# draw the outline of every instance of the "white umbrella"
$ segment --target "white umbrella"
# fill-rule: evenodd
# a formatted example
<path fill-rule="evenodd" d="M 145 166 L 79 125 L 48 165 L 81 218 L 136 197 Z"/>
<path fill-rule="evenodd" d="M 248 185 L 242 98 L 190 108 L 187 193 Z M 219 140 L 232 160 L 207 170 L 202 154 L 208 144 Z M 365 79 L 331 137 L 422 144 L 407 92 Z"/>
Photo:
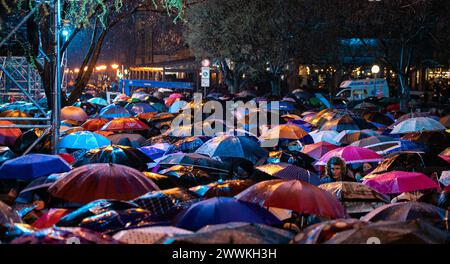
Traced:
<path fill-rule="evenodd" d="M 315 143 L 321 142 L 323 141 L 336 145 L 341 145 L 336 141 L 336 137 L 337 137 L 339 133 L 333 130 L 328 130 L 320 131 L 316 130 L 309 133 L 309 134 L 313 139 Z"/>
<path fill-rule="evenodd" d="M 412 132 L 423 131 L 438 131 L 447 129 L 442 125 L 442 124 L 435 120 L 431 118 L 425 117 L 419 117 L 415 118 L 411 118 L 401 122 L 395 126 L 391 132 L 391 134 L 399 134 Z"/>

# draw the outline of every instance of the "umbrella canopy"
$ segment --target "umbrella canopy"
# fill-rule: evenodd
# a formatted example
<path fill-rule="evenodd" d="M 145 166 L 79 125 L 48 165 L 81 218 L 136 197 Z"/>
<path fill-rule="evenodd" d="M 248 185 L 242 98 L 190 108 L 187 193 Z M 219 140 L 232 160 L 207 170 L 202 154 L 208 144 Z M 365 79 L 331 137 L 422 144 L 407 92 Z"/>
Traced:
<path fill-rule="evenodd" d="M 71 168 L 67 162 L 66 162 L 60 157 L 56 155 L 38 154 L 29 154 L 17 158 L 6 161 L 0 168 L 0 179 L 10 179 L 31 180 L 40 177 L 49 175 L 55 173 L 60 173 L 70 171 Z"/>
<path fill-rule="evenodd" d="M 161 158 L 167 152 L 171 146 L 170 144 L 166 143 L 159 143 L 149 146 L 141 147 L 138 149 L 153 160 Z"/>
<path fill-rule="evenodd" d="M 408 133 L 401 137 L 401 139 L 407 140 L 422 144 L 426 146 L 429 150 L 436 154 L 442 151 L 447 147 L 450 146 L 450 133 L 443 131 L 422 131 L 420 132 L 416 132 Z"/>
<path fill-rule="evenodd" d="M 291 232 L 282 229 L 276 228 L 261 224 L 257 224 L 237 222 L 230 222 L 230 223 L 215 225 L 209 225 L 202 228 L 192 235 L 180 235 L 169 238 L 164 241 L 163 244 L 232 244 L 286 244 L 293 236 Z"/>
<path fill-rule="evenodd" d="M 339 144 L 335 139 L 339 133 L 335 131 L 331 130 L 327 130 L 321 131 L 318 130 L 310 132 L 310 135 L 313 139 L 315 143 L 323 142 L 323 141 L 327 142 L 331 144 L 337 145 Z"/>
<path fill-rule="evenodd" d="M 300 167 L 288 163 L 284 163 L 280 162 L 275 164 L 267 164 L 255 167 L 256 169 L 274 177 L 281 179 L 291 180 L 295 179 L 297 180 L 301 180 L 314 185 L 320 185 L 320 180 L 317 174 L 311 172 Z"/>
<path fill-rule="evenodd" d="M 394 120 L 388 116 L 379 112 L 368 112 L 363 114 L 363 118 L 367 121 L 373 122 L 387 126 L 388 126 L 394 123 Z"/>
<path fill-rule="evenodd" d="M 175 181 L 177 186 L 191 187 L 203 184 L 207 184 L 217 179 L 213 173 L 209 173 L 204 170 L 190 166 L 182 165 L 175 165 L 165 169 L 158 172 L 161 174 L 166 175 L 173 178 L 173 181 Z"/>
<path fill-rule="evenodd" d="M 347 146 L 332 150 L 324 155 L 315 165 L 326 165 L 329 159 L 336 156 L 341 158 L 348 164 L 362 163 L 369 162 L 377 162 L 382 160 L 382 157 L 378 154 L 371 150 L 364 148 L 357 147 L 353 146 Z"/>
<path fill-rule="evenodd" d="M 113 144 L 118 145 L 129 146 L 135 148 L 139 148 L 139 147 L 143 146 L 146 141 L 146 140 L 143 136 L 139 134 L 119 133 L 117 134 L 108 135 L 107 137 L 111 142 Z"/>
<path fill-rule="evenodd" d="M 201 185 L 193 187 L 188 190 L 194 192 L 200 196 L 205 198 L 209 198 L 221 196 L 226 197 L 232 197 L 243 191 L 247 188 L 251 186 L 254 182 L 250 180 L 228 180 L 224 181 L 220 180 L 206 185 Z"/>
<path fill-rule="evenodd" d="M 439 131 L 447 129 L 442 124 L 435 120 L 431 118 L 425 117 L 416 117 L 418 118 L 413 118 L 407 119 L 401 122 L 394 126 L 393 131 L 392 129 L 391 134 L 400 134 L 412 132 L 423 131 Z"/>
<path fill-rule="evenodd" d="M 108 145 L 100 148 L 93 149 L 81 155 L 73 165 L 74 167 L 78 167 L 83 165 L 97 163 L 107 163 L 120 164 L 128 166 L 136 169 L 140 171 L 147 170 L 148 168 L 147 164 L 154 161 L 137 149 L 131 147 L 116 145 Z"/>
<path fill-rule="evenodd" d="M 431 189 L 436 189 L 439 187 L 437 183 L 424 174 L 415 172 L 395 171 L 390 171 L 364 180 L 363 183 L 371 187 L 381 193 L 388 194 L 396 194 L 406 192 L 411 192 L 420 190 Z"/>
<path fill-rule="evenodd" d="M 377 208 L 360 219 L 366 221 L 374 222 L 381 221 L 405 221 L 417 219 L 425 219 L 437 222 L 445 220 L 446 216 L 445 210 L 435 206 L 427 203 L 415 202 L 401 202 L 399 203 L 387 204 Z"/>
<path fill-rule="evenodd" d="M 382 222 L 359 226 L 355 228 L 338 233 L 324 244 L 366 244 L 375 238 L 375 241 L 381 244 L 441 244 L 447 241 L 447 233 L 433 226 L 426 221 L 414 220 L 413 221 L 403 222 Z"/>
<path fill-rule="evenodd" d="M 44 131 L 43 129 L 34 128 L 36 129 L 31 129 L 25 132 L 16 140 L 14 144 L 11 148 L 12 151 L 18 154 L 24 153 L 26 149 L 28 149 L 39 137 L 43 135 Z M 47 133 L 35 146 L 32 150 L 32 152 L 37 153 L 51 153 L 51 134 Z"/>
<path fill-rule="evenodd" d="M 82 126 L 85 130 L 93 132 L 101 129 L 105 124 L 109 122 L 109 120 L 108 119 L 100 118 L 94 118 L 92 119 L 88 119 L 84 124 L 83 122 Z"/>
<path fill-rule="evenodd" d="M 107 138 L 98 134 L 92 132 L 86 131 L 75 132 L 70 134 L 66 136 L 59 142 L 58 146 L 59 148 L 78 149 L 86 149 L 88 150 L 110 145 L 111 143 Z"/>
<path fill-rule="evenodd" d="M 130 103 L 125 106 L 125 110 L 126 109 L 133 115 L 138 115 L 138 114 L 154 112 L 158 112 L 159 111 L 150 105 L 150 104 L 142 102 L 139 102 L 135 103 Z"/>
<path fill-rule="evenodd" d="M 191 230 L 197 230 L 207 225 L 222 224 L 232 222 L 238 222 L 255 223 L 271 225 L 275 225 L 281 223 L 276 217 L 266 210 L 254 204 L 237 200 L 238 199 L 227 197 L 215 197 L 194 204 L 177 218 L 176 226 L 179 227 Z"/>
<path fill-rule="evenodd" d="M 207 141 L 211 138 L 210 137 L 202 136 L 191 136 L 193 137 L 189 137 L 180 139 L 174 143 L 173 143 L 168 152 L 170 153 L 179 152 L 190 153 L 194 152 Z"/>
<path fill-rule="evenodd" d="M 315 162 L 315 159 L 306 154 L 305 154 L 301 152 L 283 151 L 271 151 L 270 153 L 269 151 L 269 156 L 266 161 L 267 164 L 276 164 L 282 162 L 293 164 L 300 167 L 313 172 L 316 171 L 316 170 L 312 164 L 313 163 Z"/>
<path fill-rule="evenodd" d="M 84 122 L 88 119 L 88 115 L 86 113 L 82 108 L 73 106 L 66 106 L 61 109 L 61 119 L 64 120 L 72 120 L 80 122 Z"/>
<path fill-rule="evenodd" d="M 439 120 L 439 122 L 443 125 L 448 128 L 450 127 L 450 115 L 448 115 L 441 117 Z"/>
<path fill-rule="evenodd" d="M 447 148 L 439 154 L 439 158 L 440 157 L 446 161 L 446 162 L 450 163 L 450 147 Z"/>
<path fill-rule="evenodd" d="M 395 141 L 389 141 L 367 146 L 364 147 L 371 150 L 372 150 L 381 155 L 386 155 L 397 152 L 406 151 L 423 151 L 423 152 L 427 150 L 427 146 L 407 140 L 397 140 Z"/>
<path fill-rule="evenodd" d="M 399 140 L 392 137 L 380 135 L 375 135 L 377 136 L 370 136 L 356 141 L 350 144 L 352 146 L 362 147 L 366 147 L 370 146 L 375 145 L 386 142 L 394 142 Z"/>
<path fill-rule="evenodd" d="M 302 149 L 302 153 L 304 153 L 318 160 L 319 159 L 325 154 L 332 150 L 339 148 L 339 146 L 323 141 L 314 144 L 310 144 L 303 147 Z"/>
<path fill-rule="evenodd" d="M 13 146 L 16 141 L 22 134 L 21 130 L 18 128 L 0 128 L 0 145 L 9 146 Z M 13 126 L 15 124 L 9 121 L 0 120 L 0 125 L 4 125 Z"/>
<path fill-rule="evenodd" d="M 260 158 L 267 155 L 266 151 L 259 146 L 259 142 L 255 141 L 251 137 L 227 135 L 221 135 L 213 138 L 209 140 L 196 150 L 196 153 L 203 154 L 211 157 L 230 158 L 242 158 L 250 161 L 254 163 Z"/>
<path fill-rule="evenodd" d="M 120 94 L 118 95 L 114 98 L 113 102 L 122 102 L 127 101 L 131 98 L 125 94 Z"/>
<path fill-rule="evenodd" d="M 108 104 L 106 100 L 102 98 L 98 97 L 93 97 L 95 98 L 92 98 L 86 101 L 88 102 L 96 105 L 103 106 L 107 106 Z"/>
<path fill-rule="evenodd" d="M 439 182 L 440 182 L 445 186 L 449 186 L 450 184 L 450 170 L 446 170 L 448 171 L 443 171 L 441 174 L 440 179 L 439 177 Z"/>
<path fill-rule="evenodd" d="M 273 207 L 292 210 L 298 213 L 309 214 L 334 218 L 345 218 L 346 214 L 345 210 L 339 201 L 331 194 L 313 185 L 297 180 L 270 180 L 260 182 L 250 187 L 235 197 L 240 200 L 258 204 L 263 207 Z"/>
<path fill-rule="evenodd" d="M 227 172 L 229 168 L 224 163 L 215 159 L 196 153 L 173 153 L 175 154 L 170 154 L 162 157 L 162 158 L 159 162 L 160 165 L 170 165 L 168 166 L 177 165 L 184 165 L 208 169 L 213 169 L 222 171 Z"/>
<path fill-rule="evenodd" d="M 130 112 L 121 106 L 119 105 L 112 104 L 103 108 L 100 112 L 99 115 L 101 118 L 109 119 L 125 117 L 131 117 L 131 116 Z"/>
<path fill-rule="evenodd" d="M 363 119 L 359 117 L 351 117 L 347 115 L 343 115 L 343 116 L 331 120 L 324 123 L 320 128 L 320 130 L 333 130 L 339 132 L 343 131 L 344 130 L 355 130 L 372 129 L 376 129 L 376 127 L 372 125 Z"/>
<path fill-rule="evenodd" d="M 375 131 L 369 130 L 343 130 L 337 135 L 335 139 L 339 144 L 344 145 L 348 145 L 352 144 L 352 143 L 362 139 L 377 135 Z"/>
<path fill-rule="evenodd" d="M 309 136 L 309 134 L 298 126 L 293 124 L 282 124 L 270 129 L 262 134 L 259 138 L 264 140 L 277 139 L 289 139 L 298 140 L 303 138 L 307 136 Z"/>
<path fill-rule="evenodd" d="M 136 118 L 128 118 L 122 117 L 124 118 L 116 118 L 112 120 L 106 124 L 101 128 L 101 130 L 108 131 L 132 131 L 147 130 L 149 129 L 148 125 L 147 125 L 138 119 Z"/>
<path fill-rule="evenodd" d="M 169 106 L 169 113 L 177 113 L 186 107 L 189 104 L 185 101 L 181 100 L 178 100 L 174 102 Z"/>
<path fill-rule="evenodd" d="M 27 114 L 19 110 L 7 110 L 5 111 L 0 113 L 0 117 L 12 117 L 17 118 L 30 117 Z M 27 121 L 14 121 L 16 125 L 17 124 L 28 124 L 31 122 Z"/>
<path fill-rule="evenodd" d="M 175 235 L 184 235 L 193 234 L 193 232 L 188 230 L 183 229 L 171 226 L 152 226 L 148 227 L 144 227 L 129 229 L 124 230 L 120 231 L 113 236 L 113 238 L 121 242 L 129 244 L 153 244 L 158 241 L 168 237 L 172 237 Z"/>
<path fill-rule="evenodd" d="M 6 161 L 15 158 L 15 154 L 7 147 L 0 147 L 0 165 L 4 163 Z"/>
<path fill-rule="evenodd" d="M 48 192 L 48 187 L 50 186 L 57 180 L 67 173 L 59 173 L 57 174 L 52 174 L 48 176 L 39 177 L 30 182 L 19 194 L 14 203 L 31 203 L 37 198 L 42 200 L 47 201 L 49 196 Z"/>
<path fill-rule="evenodd" d="M 68 173 L 49 187 L 49 191 L 52 196 L 58 198 L 71 202 L 86 203 L 99 199 L 107 199 L 130 200 L 148 192 L 159 189 L 154 183 L 143 174 L 135 169 L 123 165 L 113 164 L 100 164 L 89 164 L 74 169 Z"/>

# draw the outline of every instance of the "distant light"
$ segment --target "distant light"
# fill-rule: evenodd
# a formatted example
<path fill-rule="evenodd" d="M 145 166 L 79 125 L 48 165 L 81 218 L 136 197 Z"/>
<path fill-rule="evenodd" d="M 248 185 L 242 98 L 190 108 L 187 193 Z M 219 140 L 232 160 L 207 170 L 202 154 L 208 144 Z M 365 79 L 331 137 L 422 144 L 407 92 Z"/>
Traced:
<path fill-rule="evenodd" d="M 69 31 L 67 29 L 63 29 L 62 31 L 62 35 L 65 37 L 67 37 L 69 35 Z"/>
<path fill-rule="evenodd" d="M 119 68 L 119 65 L 117 64 L 113 64 L 112 63 L 111 68 L 115 70 Z"/>
<path fill-rule="evenodd" d="M 204 59 L 201 61 L 201 65 L 204 67 L 209 67 L 211 62 L 210 61 L 209 59 Z"/>
<path fill-rule="evenodd" d="M 80 72 L 79 71 L 79 68 L 75 68 L 74 71 L 76 73 Z"/>
<path fill-rule="evenodd" d="M 373 65 L 371 69 L 371 72 L 374 74 L 376 74 L 380 72 L 380 67 L 377 65 Z"/>

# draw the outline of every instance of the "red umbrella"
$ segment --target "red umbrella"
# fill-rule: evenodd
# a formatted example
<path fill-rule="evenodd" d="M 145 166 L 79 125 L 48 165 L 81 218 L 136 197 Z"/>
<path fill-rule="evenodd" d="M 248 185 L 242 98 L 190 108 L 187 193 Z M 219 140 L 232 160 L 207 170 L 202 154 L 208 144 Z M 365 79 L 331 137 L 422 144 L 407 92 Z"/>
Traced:
<path fill-rule="evenodd" d="M 321 158 L 323 155 L 332 150 L 339 148 L 339 146 L 323 141 L 313 144 L 305 145 L 302 150 L 302 152 L 309 155 L 317 160 Z"/>
<path fill-rule="evenodd" d="M 104 125 L 101 129 L 101 130 L 106 131 L 131 131 L 142 130 L 146 130 L 150 129 L 147 125 L 138 119 L 134 118 L 115 118 L 109 122 Z"/>
<path fill-rule="evenodd" d="M 109 120 L 107 119 L 99 118 L 95 118 L 93 119 L 89 119 L 84 123 L 82 125 L 83 128 L 88 131 L 94 132 L 101 129 L 105 124 L 109 122 Z"/>
<path fill-rule="evenodd" d="M 423 173 L 414 172 L 396 171 L 390 171 L 364 180 L 363 183 L 371 187 L 377 191 L 384 194 L 394 194 L 406 192 L 411 192 L 421 190 L 439 188 L 438 183 L 434 181 Z"/>
<path fill-rule="evenodd" d="M 76 160 L 71 154 L 65 153 L 61 153 L 57 154 L 59 156 L 63 159 L 68 163 L 71 164 Z"/>
<path fill-rule="evenodd" d="M 344 208 L 342 205 L 332 194 L 317 187 L 302 181 L 296 180 L 270 180 L 257 183 L 234 197 L 240 200 L 259 204 L 260 206 L 267 207 L 273 207 L 291 210 L 299 213 L 310 214 L 318 216 L 324 216 L 332 218 L 346 218 L 346 213 Z"/>
<path fill-rule="evenodd" d="M 32 226 L 39 229 L 45 228 L 49 228 L 56 224 L 63 217 L 69 213 L 70 212 L 66 209 L 58 208 L 51 208 L 51 209 L 39 218 L 34 222 L 33 222 Z"/>
<path fill-rule="evenodd" d="M 55 182 L 49 189 L 49 193 L 53 196 L 71 202 L 87 203 L 99 199 L 107 199 L 130 200 L 142 195 L 150 191 L 159 190 L 157 186 L 141 172 L 135 169 L 123 165 L 102 163 L 103 164 L 90 164 L 82 166 L 72 170 L 63 177 Z"/>
<path fill-rule="evenodd" d="M 332 150 L 325 154 L 315 165 L 326 165 L 329 159 L 335 156 L 342 158 L 347 164 L 361 163 L 368 162 L 377 162 L 382 160 L 382 156 L 371 150 L 365 148 L 353 146 L 347 146 Z"/>
<path fill-rule="evenodd" d="M 86 121 L 88 119 L 88 115 L 86 113 L 82 108 L 73 106 L 66 106 L 61 109 L 61 119 L 64 120 L 72 120 L 82 122 Z"/>
<path fill-rule="evenodd" d="M 11 146 L 15 143 L 15 142 L 22 134 L 21 130 L 17 128 L 0 128 L 0 145 Z M 15 124 L 9 121 L 0 121 L 0 125 L 13 125 Z"/>

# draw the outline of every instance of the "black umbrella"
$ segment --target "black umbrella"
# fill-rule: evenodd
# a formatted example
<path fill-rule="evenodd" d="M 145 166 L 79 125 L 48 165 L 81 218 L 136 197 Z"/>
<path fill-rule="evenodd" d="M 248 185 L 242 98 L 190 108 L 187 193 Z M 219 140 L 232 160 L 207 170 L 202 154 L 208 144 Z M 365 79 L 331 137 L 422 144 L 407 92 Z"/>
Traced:
<path fill-rule="evenodd" d="M 91 150 L 85 153 L 78 158 L 73 164 L 74 167 L 78 167 L 83 165 L 95 163 L 109 163 L 120 164 L 128 166 L 134 168 L 138 170 L 143 171 L 148 169 L 147 163 L 152 163 L 153 161 L 146 155 L 137 149 L 125 146 L 115 145 L 111 145 Z"/>
<path fill-rule="evenodd" d="M 11 149 L 15 154 L 22 154 L 44 133 L 43 129 L 34 128 L 36 129 L 31 129 L 23 133 L 15 142 Z M 31 152 L 38 153 L 47 154 L 51 154 L 51 136 L 50 138 L 51 133 L 46 134 L 33 148 Z"/>
<path fill-rule="evenodd" d="M 316 162 L 316 160 L 308 155 L 304 153 L 295 151 L 296 152 L 292 151 L 282 150 L 284 151 L 273 151 L 269 152 L 269 157 L 265 160 L 264 164 L 277 163 L 283 162 L 295 165 L 312 172 L 315 172 L 316 170 L 312 164 Z"/>

